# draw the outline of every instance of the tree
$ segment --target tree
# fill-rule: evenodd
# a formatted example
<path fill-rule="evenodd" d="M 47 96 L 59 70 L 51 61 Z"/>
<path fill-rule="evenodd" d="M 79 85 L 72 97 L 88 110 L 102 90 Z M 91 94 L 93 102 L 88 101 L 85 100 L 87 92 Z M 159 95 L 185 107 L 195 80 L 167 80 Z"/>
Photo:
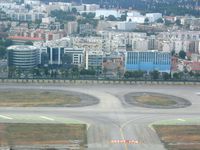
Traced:
<path fill-rule="evenodd" d="M 166 72 L 162 73 L 162 77 L 164 81 L 165 79 L 165 81 L 170 79 L 170 74 L 168 73 L 164 73 Z"/>
<path fill-rule="evenodd" d="M 62 57 L 62 64 L 65 66 L 70 67 L 72 64 L 73 59 L 71 54 L 67 53 L 65 53 Z"/>
<path fill-rule="evenodd" d="M 130 71 L 126 71 L 124 75 L 125 78 L 127 79 L 131 77 L 131 72 Z"/>
<path fill-rule="evenodd" d="M 108 71 L 108 70 L 105 66 L 103 69 L 104 78 L 105 78 Z"/>
<path fill-rule="evenodd" d="M 90 75 L 94 76 L 95 74 L 95 70 L 91 69 L 86 70 L 88 69 L 83 69 L 80 71 L 80 75 Z"/>
<path fill-rule="evenodd" d="M 76 16 L 75 18 L 74 14 L 72 14 L 69 12 L 61 10 L 53 10 L 55 11 L 51 11 L 51 17 L 56 17 L 57 20 L 61 22 L 66 21 L 75 21 L 76 20 Z"/>
<path fill-rule="evenodd" d="M 152 79 L 157 80 L 159 77 L 160 73 L 156 70 L 155 70 L 151 72 L 150 71 L 150 75 Z"/>
<path fill-rule="evenodd" d="M 74 77 L 78 78 L 79 74 L 79 71 L 78 66 L 74 65 L 72 69 L 72 79 Z"/>
<path fill-rule="evenodd" d="M 89 19 L 93 19 L 95 17 L 95 13 L 91 13 L 91 12 L 87 14 L 86 18 Z"/>
<path fill-rule="evenodd" d="M 199 80 L 200 76 L 200 73 L 198 72 L 197 71 L 194 75 L 197 80 Z"/>
<path fill-rule="evenodd" d="M 72 8 L 72 11 L 71 9 L 72 14 L 76 14 L 75 15 L 77 14 L 77 9 L 76 8 Z"/>
<path fill-rule="evenodd" d="M 178 18 L 175 22 L 175 23 L 177 26 L 181 26 L 181 20 L 179 19 Z"/>
<path fill-rule="evenodd" d="M 185 51 L 181 50 L 179 53 L 179 57 L 182 59 L 185 59 L 186 55 Z"/>
<path fill-rule="evenodd" d="M 144 23 L 145 24 L 149 24 L 149 18 L 145 18 Z"/>
<path fill-rule="evenodd" d="M 22 70 L 20 69 L 16 69 L 16 74 L 18 78 L 20 78 L 22 73 Z"/>
<path fill-rule="evenodd" d="M 6 39 L 4 43 L 4 46 L 7 47 L 11 46 L 13 43 L 13 41 L 9 39 Z"/>
<path fill-rule="evenodd" d="M 176 72 L 178 73 L 174 73 L 173 76 L 174 79 L 179 79 L 179 80 L 183 78 L 184 74 L 183 72 Z"/>
<path fill-rule="evenodd" d="M 6 48 L 10 46 L 11 46 L 13 42 L 11 41 L 13 40 L 7 39 L 5 40 L 0 40 L 0 59 L 4 58 L 5 56 L 6 58 L 6 51 L 7 53 Z"/>
<path fill-rule="evenodd" d="M 172 25 L 172 22 L 168 20 L 165 20 L 165 25 L 168 26 Z"/>
<path fill-rule="evenodd" d="M 104 16 L 100 16 L 100 20 L 104 20 Z"/>
<path fill-rule="evenodd" d="M 83 14 L 82 12 L 82 17 L 86 17 L 85 18 L 87 17 L 87 13 L 85 11 Z"/>
<path fill-rule="evenodd" d="M 171 56 L 174 56 L 176 54 L 175 50 L 172 50 L 171 52 Z"/>
<path fill-rule="evenodd" d="M 36 77 L 40 77 L 41 76 L 41 72 L 40 72 L 39 68 L 33 68 L 32 70 L 32 74 L 36 76 Z"/>
<path fill-rule="evenodd" d="M 6 47 L 2 46 L 0 46 L 0 59 L 4 58 L 6 54 Z"/>
<path fill-rule="evenodd" d="M 194 75 L 195 75 L 193 71 L 190 71 L 189 74 L 192 78 Z"/>
<path fill-rule="evenodd" d="M 174 79 L 180 79 L 179 73 L 174 73 L 173 76 Z"/>
<path fill-rule="evenodd" d="M 127 17 L 127 13 L 122 15 L 121 14 L 120 20 L 122 21 L 126 21 Z"/>
<path fill-rule="evenodd" d="M 14 66 L 10 66 L 8 70 L 8 77 L 11 78 L 13 77 L 16 71 L 16 68 Z"/>
<path fill-rule="evenodd" d="M 45 67 L 44 69 L 44 73 L 46 77 L 49 75 L 49 71 L 48 67 Z"/>
<path fill-rule="evenodd" d="M 118 19 L 113 15 L 109 15 L 107 18 L 108 21 L 116 21 Z"/>
<path fill-rule="evenodd" d="M 164 23 L 163 19 L 161 18 L 159 18 L 159 20 L 158 18 L 156 22 L 159 23 Z"/>
<path fill-rule="evenodd" d="M 125 72 L 124 77 L 127 78 L 136 78 L 134 79 L 138 78 L 142 78 L 143 77 L 145 72 L 140 70 L 135 70 L 137 71 L 129 71 Z"/>

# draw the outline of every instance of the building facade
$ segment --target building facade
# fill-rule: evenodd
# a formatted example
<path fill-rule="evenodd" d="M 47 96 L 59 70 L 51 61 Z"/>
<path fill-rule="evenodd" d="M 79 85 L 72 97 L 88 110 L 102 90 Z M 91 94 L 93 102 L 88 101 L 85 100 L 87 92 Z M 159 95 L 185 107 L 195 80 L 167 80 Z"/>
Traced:
<path fill-rule="evenodd" d="M 47 47 L 47 53 L 49 58 L 48 58 L 50 66 L 51 65 L 61 65 L 62 63 L 62 57 L 64 54 L 64 48 L 62 47 Z"/>
<path fill-rule="evenodd" d="M 140 70 L 149 72 L 155 70 L 159 71 L 160 72 L 165 72 L 170 73 L 171 65 L 171 54 L 167 52 L 151 51 L 128 51 L 125 56 L 125 70 L 129 71 Z"/>
<path fill-rule="evenodd" d="M 39 64 L 39 49 L 33 46 L 23 45 L 18 45 L 14 46 L 8 47 L 8 65 L 9 67 L 13 67 L 25 70 L 30 70 L 35 67 Z"/>
<path fill-rule="evenodd" d="M 74 65 L 78 65 L 79 66 L 83 65 L 84 62 L 85 50 L 81 48 L 65 48 L 64 50 L 64 54 L 68 54 L 67 55 L 71 56 L 73 66 Z"/>
<path fill-rule="evenodd" d="M 86 69 L 93 69 L 98 73 L 96 74 L 100 74 L 102 73 L 103 65 L 103 52 L 99 51 L 100 52 L 94 51 L 87 51 L 86 54 Z"/>

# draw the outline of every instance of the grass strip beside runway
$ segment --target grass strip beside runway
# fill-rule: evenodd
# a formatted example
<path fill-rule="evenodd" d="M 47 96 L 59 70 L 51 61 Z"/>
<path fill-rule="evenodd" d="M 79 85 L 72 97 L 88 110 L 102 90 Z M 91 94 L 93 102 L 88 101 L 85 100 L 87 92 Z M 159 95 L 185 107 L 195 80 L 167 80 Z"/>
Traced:
<path fill-rule="evenodd" d="M 153 126 L 159 137 L 161 141 L 165 146 L 166 149 L 171 150 L 195 150 L 199 149 L 200 145 L 200 125 L 153 125 Z"/>
<path fill-rule="evenodd" d="M 78 143 L 79 147 L 83 147 L 86 143 L 87 145 L 87 125 L 83 124 L 36 124 L 16 123 L 0 123 L 0 132 L 1 130 L 0 139 L 0 145 L 3 146 L 12 146 L 27 145 L 31 146 L 38 145 L 51 145 L 53 144 L 72 145 L 76 143 L 76 147 Z"/>
<path fill-rule="evenodd" d="M 0 107 L 31 107 L 54 106 L 63 106 L 67 105 L 80 103 L 81 99 L 77 96 L 71 95 L 64 92 L 53 91 L 49 91 L 27 90 L 3 90 L 5 91 L 0 91 Z"/>
<path fill-rule="evenodd" d="M 169 106 L 177 104 L 176 101 L 175 101 L 168 97 L 155 95 L 146 94 L 144 95 L 138 96 L 134 96 L 134 99 L 138 102 L 143 104 L 152 105 L 167 106 Z"/>

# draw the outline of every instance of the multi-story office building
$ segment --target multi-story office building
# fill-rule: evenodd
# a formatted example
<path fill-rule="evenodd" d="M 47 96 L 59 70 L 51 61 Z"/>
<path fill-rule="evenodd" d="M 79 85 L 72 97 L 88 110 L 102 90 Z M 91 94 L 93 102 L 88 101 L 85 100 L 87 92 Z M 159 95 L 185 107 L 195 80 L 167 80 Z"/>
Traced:
<path fill-rule="evenodd" d="M 23 45 L 18 45 L 14 46 L 8 47 L 8 66 L 10 67 L 14 67 L 25 70 L 29 70 L 35 67 L 39 64 L 39 49 L 33 46 Z"/>
<path fill-rule="evenodd" d="M 86 51 L 86 69 L 93 69 L 99 74 L 103 73 L 102 72 L 103 64 L 103 52 L 99 51 L 100 52 L 94 51 Z"/>
<path fill-rule="evenodd" d="M 71 56 L 72 58 L 72 64 L 80 66 L 83 65 L 84 62 L 85 50 L 81 48 L 65 48 L 64 50 L 64 54 L 67 54 Z"/>
<path fill-rule="evenodd" d="M 62 63 L 62 57 L 64 54 L 64 47 L 47 47 L 47 51 L 49 63 L 51 65 L 61 65 Z"/>
<path fill-rule="evenodd" d="M 146 71 L 149 72 L 154 70 L 158 70 L 160 72 L 168 72 L 169 74 L 171 67 L 171 54 L 167 52 L 151 51 L 127 51 L 126 55 L 125 56 L 125 70 L 129 71 L 140 70 Z"/>

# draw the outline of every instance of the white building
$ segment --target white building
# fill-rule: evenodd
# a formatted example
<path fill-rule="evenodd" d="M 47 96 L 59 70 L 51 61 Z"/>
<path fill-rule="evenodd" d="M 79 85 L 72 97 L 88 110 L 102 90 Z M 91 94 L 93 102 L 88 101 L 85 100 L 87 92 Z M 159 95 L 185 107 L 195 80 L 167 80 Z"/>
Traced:
<path fill-rule="evenodd" d="M 136 28 L 136 24 L 132 22 L 118 22 L 118 30 L 130 31 L 135 29 Z"/>
<path fill-rule="evenodd" d="M 127 15 L 129 17 L 137 17 L 141 16 L 141 13 L 137 11 L 130 11 L 132 12 L 128 12 Z"/>
<path fill-rule="evenodd" d="M 132 40 L 132 50 L 133 50 L 136 51 L 134 50 L 139 51 L 144 51 L 148 50 L 148 40 L 144 38 L 135 38 L 133 39 Z"/>
<path fill-rule="evenodd" d="M 146 17 L 144 16 L 128 16 L 127 18 L 127 22 L 132 22 L 141 24 L 146 22 L 145 21 Z"/>
<path fill-rule="evenodd" d="M 82 4 L 84 7 L 84 11 L 95 11 L 99 9 L 100 9 L 100 5 L 94 4 Z"/>
<path fill-rule="evenodd" d="M 129 32 L 113 31 L 102 31 L 98 33 L 102 36 L 103 42 L 103 49 L 106 51 L 110 52 L 118 50 L 122 50 L 123 52 L 124 48 L 125 50 L 127 45 L 132 45 L 132 40 L 136 38 L 147 38 L 147 37 L 146 33 L 133 32 Z"/>
<path fill-rule="evenodd" d="M 38 6 L 42 3 L 41 2 L 40 0 L 24 0 L 24 4 L 30 5 L 32 6 L 35 5 L 33 6 Z"/>
<path fill-rule="evenodd" d="M 121 17 L 121 12 L 117 10 L 111 10 L 103 9 L 99 9 L 101 10 L 97 10 L 95 11 L 96 15 L 95 17 L 97 18 L 104 17 L 105 18 L 109 16 L 110 15 L 112 15 L 116 17 L 117 18 Z"/>
<path fill-rule="evenodd" d="M 145 16 L 140 14 L 139 12 L 131 12 L 127 13 L 127 22 L 132 22 L 142 24 L 140 23 L 145 23 L 145 19 L 147 18 L 149 19 L 149 23 L 153 23 L 160 18 L 162 18 L 162 14 L 160 13 L 147 13 Z"/>
<path fill-rule="evenodd" d="M 96 70 L 96 71 L 99 75 L 102 71 L 103 65 L 103 52 L 99 51 L 100 52 L 94 51 L 86 51 L 86 61 L 85 59 L 86 65 L 86 69 L 92 69 Z"/>
<path fill-rule="evenodd" d="M 102 43 L 103 41 L 101 37 L 73 37 L 72 40 L 72 45 L 73 43 L 72 47 L 77 48 L 83 48 L 87 51 L 93 50 L 94 51 L 102 51 Z"/>
<path fill-rule="evenodd" d="M 81 48 L 64 48 L 64 54 L 68 54 L 72 56 L 72 64 L 80 66 L 84 63 L 85 50 Z"/>
<path fill-rule="evenodd" d="M 42 23 L 51 24 L 49 23 L 55 22 L 55 18 L 49 17 L 44 17 L 46 18 L 42 18 Z"/>
<path fill-rule="evenodd" d="M 71 21 L 73 22 L 68 22 L 67 27 L 67 33 L 70 34 L 76 33 L 78 30 L 78 23 L 75 21 Z"/>
<path fill-rule="evenodd" d="M 176 52 L 177 53 L 182 50 L 184 50 L 186 52 L 193 52 L 198 53 L 199 49 L 198 43 L 200 42 L 200 31 L 178 31 L 174 32 L 163 32 L 157 35 L 158 49 L 164 51 L 166 51 L 171 50 L 169 51 L 175 50 Z"/>
<path fill-rule="evenodd" d="M 162 18 L 162 14 L 160 13 L 147 13 L 146 16 L 146 18 L 148 18 L 150 23 L 156 22 L 159 18 Z"/>
<path fill-rule="evenodd" d="M 50 2 L 49 5 L 46 6 L 46 10 L 49 15 L 50 15 L 51 11 L 58 10 L 68 11 L 69 9 L 71 12 L 72 7 L 72 3 L 57 2 Z"/>

